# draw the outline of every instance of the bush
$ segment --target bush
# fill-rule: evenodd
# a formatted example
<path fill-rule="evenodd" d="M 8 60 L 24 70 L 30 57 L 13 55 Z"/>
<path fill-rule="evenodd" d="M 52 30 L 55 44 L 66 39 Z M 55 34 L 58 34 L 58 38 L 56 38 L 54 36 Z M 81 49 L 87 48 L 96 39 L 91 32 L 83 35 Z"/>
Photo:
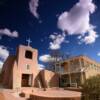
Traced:
<path fill-rule="evenodd" d="M 23 92 L 18 95 L 21 97 L 25 97 L 25 93 Z"/>
<path fill-rule="evenodd" d="M 82 86 L 83 90 L 82 91 L 82 96 L 83 94 L 82 98 L 84 98 L 81 100 L 99 100 L 96 98 L 100 98 L 100 75 L 96 75 L 98 76 L 94 76 L 86 80 Z"/>
<path fill-rule="evenodd" d="M 46 91 L 46 88 L 43 88 L 43 91 Z"/>

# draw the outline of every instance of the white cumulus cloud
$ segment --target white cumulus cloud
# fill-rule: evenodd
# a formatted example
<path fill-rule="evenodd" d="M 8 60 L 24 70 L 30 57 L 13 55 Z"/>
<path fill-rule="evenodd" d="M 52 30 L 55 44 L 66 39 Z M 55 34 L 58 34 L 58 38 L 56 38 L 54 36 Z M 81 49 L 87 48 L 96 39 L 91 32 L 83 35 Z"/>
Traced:
<path fill-rule="evenodd" d="M 42 64 L 38 64 L 40 70 L 46 69 L 44 68 L 46 67 Z"/>
<path fill-rule="evenodd" d="M 0 68 L 4 67 L 3 66 L 3 62 L 1 60 L 0 62 Z"/>
<path fill-rule="evenodd" d="M 16 37 L 17 39 L 18 35 L 18 32 L 16 31 L 11 32 L 9 29 L 5 28 L 6 29 L 0 29 L 0 36 L 5 35 L 11 37 Z"/>
<path fill-rule="evenodd" d="M 46 54 L 45 54 L 39 57 L 39 59 L 40 61 L 45 63 L 58 61 L 62 60 L 62 58 L 60 57 L 56 57 L 52 55 Z"/>
<path fill-rule="evenodd" d="M 97 55 L 98 56 L 100 57 L 100 52 L 98 52 Z"/>
<path fill-rule="evenodd" d="M 40 55 L 39 60 L 46 63 L 50 61 L 51 60 L 51 56 L 48 54 L 46 54 L 41 56 Z"/>
<path fill-rule="evenodd" d="M 0 57 L 2 60 L 6 60 L 9 55 L 9 52 L 5 46 L 0 46 Z"/>
<path fill-rule="evenodd" d="M 39 0 L 30 0 L 29 4 L 29 8 L 30 12 L 34 15 L 32 16 L 36 17 L 38 20 L 39 16 L 39 15 L 37 11 L 38 9 L 39 4 Z"/>
<path fill-rule="evenodd" d="M 95 31 L 91 30 L 89 33 L 89 35 L 84 37 L 83 42 L 87 43 L 85 44 L 90 44 L 95 42 L 97 37 L 98 37 L 98 36 Z"/>
<path fill-rule="evenodd" d="M 95 42 L 95 41 L 98 36 L 97 37 L 97 32 L 95 32 L 94 28 L 96 27 L 94 26 L 90 23 L 90 15 L 94 13 L 96 8 L 96 6 L 92 1 L 94 0 L 79 0 L 79 2 L 74 5 L 70 10 L 69 12 L 67 11 L 64 12 L 59 16 L 58 21 L 58 28 L 62 30 L 63 31 L 67 32 L 69 35 L 73 35 L 78 34 L 84 36 L 83 38 L 81 38 L 86 44 L 90 44 Z M 86 32 L 87 34 L 88 32 L 88 36 L 85 37 Z"/>
<path fill-rule="evenodd" d="M 56 50 L 61 48 L 61 44 L 64 42 L 66 42 L 65 39 L 66 35 L 63 33 L 64 34 L 59 34 L 55 33 L 49 36 L 51 37 L 49 37 L 52 41 L 51 43 L 50 41 L 49 48 L 52 50 Z M 68 42 L 68 41 L 67 40 L 67 42 Z"/>

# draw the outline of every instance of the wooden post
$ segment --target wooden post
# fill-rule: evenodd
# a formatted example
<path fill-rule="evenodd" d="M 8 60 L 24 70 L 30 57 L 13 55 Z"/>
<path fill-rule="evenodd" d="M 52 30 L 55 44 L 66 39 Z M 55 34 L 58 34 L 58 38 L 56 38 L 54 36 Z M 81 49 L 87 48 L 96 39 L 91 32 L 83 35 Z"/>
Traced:
<path fill-rule="evenodd" d="M 84 81 L 83 74 L 82 68 L 83 69 L 82 65 L 80 60 L 79 59 L 81 70 L 81 85 Z"/>
<path fill-rule="evenodd" d="M 71 81 L 71 70 L 69 65 L 69 61 L 68 64 L 68 69 L 69 79 L 70 87 L 72 82 Z"/>

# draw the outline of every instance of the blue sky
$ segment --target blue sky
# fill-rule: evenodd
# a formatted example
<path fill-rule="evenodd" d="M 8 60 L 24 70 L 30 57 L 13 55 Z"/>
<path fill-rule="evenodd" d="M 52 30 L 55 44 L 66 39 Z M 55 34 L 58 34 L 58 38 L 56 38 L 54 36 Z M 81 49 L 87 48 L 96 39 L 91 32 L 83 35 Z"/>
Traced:
<path fill-rule="evenodd" d="M 85 40 L 85 37 L 89 34 L 90 30 L 83 32 L 85 34 L 82 38 L 82 36 L 81 32 L 73 30 L 70 29 L 72 29 L 71 25 L 75 25 L 74 29 L 79 29 L 79 28 L 75 22 L 75 17 L 80 16 L 79 9 L 75 11 L 76 4 L 79 3 L 79 0 L 1 0 L 0 3 L 0 53 L 0 58 L 1 60 L 5 60 L 8 55 L 15 54 L 16 49 L 18 45 L 23 44 L 23 45 L 27 45 L 26 39 L 31 38 L 32 41 L 31 46 L 34 48 L 38 49 L 39 53 L 39 57 L 42 56 L 42 59 L 44 55 L 49 55 L 49 52 L 53 50 L 58 49 L 64 53 L 68 53 L 73 56 L 82 55 L 86 55 L 99 62 L 100 62 L 100 35 L 100 8 L 100 1 L 98 0 L 93 0 L 92 3 L 96 5 L 96 9 L 93 13 L 89 13 L 89 24 L 91 24 L 95 26 L 95 30 L 93 27 L 93 32 L 96 32 L 96 34 L 92 34 L 94 40 L 93 41 L 89 40 L 90 41 Z M 73 24 L 67 24 L 65 27 L 63 25 L 67 23 L 68 23 L 68 18 L 70 17 L 66 17 L 64 20 L 62 17 L 64 12 L 67 12 L 66 16 L 69 15 L 73 18 Z M 69 10 L 73 9 L 75 10 L 71 10 L 76 13 L 69 13 L 72 11 Z M 83 22 L 87 21 L 88 20 L 84 18 Z M 43 60 L 38 62 L 43 64 Z M 80 18 L 79 22 L 82 23 L 81 18 Z M 63 19 L 59 20 L 60 16 Z M 57 39 L 60 41 L 61 42 L 57 42 Z M 51 35 L 56 36 L 52 38 L 53 37 Z M 60 36 L 60 40 L 59 40 L 59 36 Z M 82 39 L 78 39 L 78 37 L 80 38 Z M 54 47 L 56 44 L 56 48 Z M 60 25 L 57 24 L 59 23 Z"/>

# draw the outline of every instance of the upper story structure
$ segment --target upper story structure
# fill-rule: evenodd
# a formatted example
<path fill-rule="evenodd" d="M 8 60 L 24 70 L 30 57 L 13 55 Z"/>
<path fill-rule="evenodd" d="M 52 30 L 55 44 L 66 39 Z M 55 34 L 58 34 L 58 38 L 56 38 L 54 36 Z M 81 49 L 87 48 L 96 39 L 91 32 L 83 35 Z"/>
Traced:
<path fill-rule="evenodd" d="M 62 80 L 67 84 L 71 84 L 76 83 L 80 85 L 81 84 L 87 79 L 91 77 L 91 76 L 95 76 L 100 74 L 100 63 L 98 63 L 91 59 L 86 56 L 75 56 L 77 57 L 73 57 L 68 59 L 64 61 L 58 62 L 55 67 L 56 71 L 57 72 L 62 76 Z"/>
<path fill-rule="evenodd" d="M 92 70 L 95 72 L 97 73 L 95 74 L 99 74 L 100 72 L 100 63 L 98 63 L 95 61 L 86 56 L 75 56 L 77 57 L 73 57 L 63 61 L 56 63 L 56 69 L 55 67 L 56 71 L 57 72 L 58 72 L 62 74 L 65 74 L 71 72 L 69 73 L 74 73 L 83 71 Z"/>

